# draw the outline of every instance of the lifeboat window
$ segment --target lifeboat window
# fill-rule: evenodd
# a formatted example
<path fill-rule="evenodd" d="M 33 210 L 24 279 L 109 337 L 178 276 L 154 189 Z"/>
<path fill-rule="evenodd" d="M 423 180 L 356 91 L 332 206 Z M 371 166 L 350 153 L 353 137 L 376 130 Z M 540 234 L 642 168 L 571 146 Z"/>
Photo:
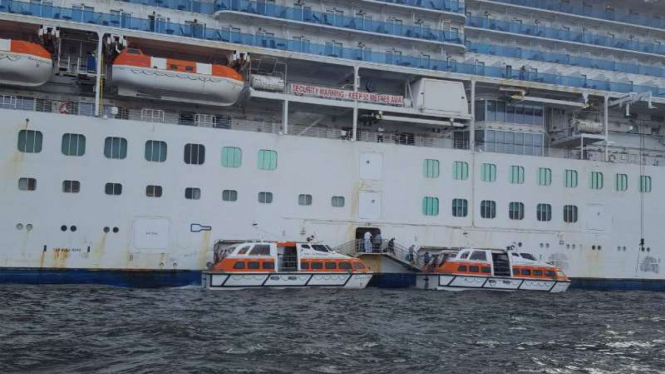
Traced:
<path fill-rule="evenodd" d="M 187 66 L 186 65 L 185 70 L 189 72 L 193 72 L 194 70 L 192 66 Z"/>
<path fill-rule="evenodd" d="M 469 252 L 467 252 L 463 253 L 460 257 L 462 259 L 467 259 L 469 255 Z"/>
<path fill-rule="evenodd" d="M 521 256 L 523 258 L 530 260 L 536 261 L 536 260 L 531 254 L 527 253 L 522 253 Z"/>
<path fill-rule="evenodd" d="M 328 250 L 326 246 L 324 245 L 312 245 L 312 248 L 317 251 L 322 252 L 328 252 Z"/>
<path fill-rule="evenodd" d="M 309 268 L 309 263 L 307 262 L 301 262 L 301 269 L 304 270 L 308 270 Z"/>
<path fill-rule="evenodd" d="M 466 272 L 467 270 L 467 266 L 465 265 L 460 265 L 457 270 L 461 272 Z"/>
<path fill-rule="evenodd" d="M 270 254 L 270 245 L 264 244 L 258 244 L 260 245 L 255 245 L 250 253 L 251 256 L 269 256 Z"/>
<path fill-rule="evenodd" d="M 483 261 L 487 261 L 486 251 L 474 251 L 471 256 L 470 259 L 471 260 Z"/>
<path fill-rule="evenodd" d="M 245 269 L 245 263 L 241 261 L 236 261 L 233 267 L 235 269 Z"/>
<path fill-rule="evenodd" d="M 325 269 L 337 269 L 337 263 L 335 262 L 326 262 L 325 265 Z"/>
<path fill-rule="evenodd" d="M 351 264 L 348 262 L 340 262 L 339 264 L 339 268 L 341 269 L 350 270 L 351 268 Z"/>
<path fill-rule="evenodd" d="M 246 245 L 239 250 L 237 254 L 239 255 L 243 255 L 246 254 L 251 247 L 250 245 Z"/>
<path fill-rule="evenodd" d="M 311 249 L 310 245 L 304 244 L 300 246 L 302 247 L 300 248 L 305 249 Z"/>
<path fill-rule="evenodd" d="M 142 54 L 140 50 L 138 49 L 133 48 L 129 48 L 127 51 L 127 53 L 131 54 L 140 55 Z"/>
<path fill-rule="evenodd" d="M 353 265 L 354 269 L 365 269 L 365 265 L 363 263 L 359 262 L 355 262 Z"/>
<path fill-rule="evenodd" d="M 260 263 L 257 261 L 250 261 L 252 262 L 248 262 L 248 269 L 259 269 L 260 267 Z"/>
<path fill-rule="evenodd" d="M 531 275 L 531 270 L 527 269 L 522 269 L 521 272 L 522 275 Z"/>
<path fill-rule="evenodd" d="M 323 263 L 321 262 L 312 262 L 311 265 L 312 269 L 323 269 Z"/>
<path fill-rule="evenodd" d="M 517 253 L 513 252 L 512 255 L 512 256 L 516 257 L 520 257 L 521 256 Z"/>
<path fill-rule="evenodd" d="M 170 64 L 169 69 L 172 70 L 178 70 L 178 65 L 174 64 Z"/>
<path fill-rule="evenodd" d="M 275 263 L 271 261 L 267 261 L 262 263 L 262 268 L 265 269 L 271 270 L 275 268 Z"/>
<path fill-rule="evenodd" d="M 513 274 L 515 275 L 519 275 L 520 274 L 520 270 L 518 268 L 514 268 L 513 270 Z"/>
<path fill-rule="evenodd" d="M 482 267 L 482 273 L 491 274 L 491 268 L 489 267 Z"/>
<path fill-rule="evenodd" d="M 469 266 L 469 272 L 478 272 L 480 271 L 480 267 L 478 266 Z"/>
<path fill-rule="evenodd" d="M 534 270 L 533 273 L 534 276 L 541 276 L 543 275 L 543 271 L 541 270 Z"/>
<path fill-rule="evenodd" d="M 545 271 L 545 275 L 549 277 L 553 277 L 555 276 L 555 272 L 550 270 L 546 270 L 548 271 Z"/>

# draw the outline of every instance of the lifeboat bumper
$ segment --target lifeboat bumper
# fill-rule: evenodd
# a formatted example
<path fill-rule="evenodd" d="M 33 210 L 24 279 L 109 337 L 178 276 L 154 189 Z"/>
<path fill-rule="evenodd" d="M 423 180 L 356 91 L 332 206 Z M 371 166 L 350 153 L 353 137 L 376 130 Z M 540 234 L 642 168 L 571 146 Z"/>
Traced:
<path fill-rule="evenodd" d="M 466 275 L 445 274 L 431 273 L 417 274 L 416 283 L 416 287 L 421 289 L 454 291 L 473 290 L 516 291 L 535 291 L 555 293 L 565 292 L 570 286 L 571 282 L 568 280 L 544 279 L 531 279 L 500 277 L 490 277 Z"/>

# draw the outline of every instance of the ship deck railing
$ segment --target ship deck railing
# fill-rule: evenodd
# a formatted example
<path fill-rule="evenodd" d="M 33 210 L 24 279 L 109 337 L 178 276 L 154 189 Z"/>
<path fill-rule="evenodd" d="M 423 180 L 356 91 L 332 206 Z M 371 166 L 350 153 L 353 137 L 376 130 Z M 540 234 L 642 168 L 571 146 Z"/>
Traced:
<path fill-rule="evenodd" d="M 126 29 L 240 44 L 250 46 L 351 60 L 355 60 L 407 67 L 496 78 L 517 80 L 622 93 L 650 91 L 656 97 L 665 97 L 665 86 L 653 85 L 636 85 L 630 82 L 614 82 L 604 79 L 591 79 L 577 75 L 566 76 L 553 72 L 525 72 L 515 69 L 509 75 L 505 67 L 479 65 L 475 63 L 462 63 L 452 59 L 440 60 L 427 55 L 410 56 L 391 52 L 370 52 L 362 48 L 352 48 L 327 44 L 305 43 L 295 40 L 239 32 L 229 28 L 216 29 L 207 27 L 204 23 L 181 24 L 163 20 L 152 20 L 133 17 L 125 15 L 95 12 L 77 8 L 56 7 L 52 5 L 11 0 L 3 0 L 0 12 L 30 15 L 50 19 L 60 19 L 68 21 L 101 25 Z M 524 50 L 520 53 L 507 47 L 499 47 L 477 43 L 469 43 L 466 47 L 475 52 L 542 61 L 550 61 L 548 53 Z M 639 70 L 648 73 L 653 70 L 662 73 L 661 68 L 639 65 Z M 615 68 L 626 65 L 615 63 Z"/>
<path fill-rule="evenodd" d="M 418 254 L 415 245 L 407 247 L 396 242 L 392 239 L 387 240 L 385 239 L 377 240 L 373 238 L 368 242 L 363 239 L 359 239 L 347 242 L 332 249 L 336 252 L 350 256 L 356 257 L 360 257 L 368 255 L 377 255 L 386 256 L 412 270 L 416 271 L 420 271 L 425 264 L 425 258 L 423 254 Z"/>

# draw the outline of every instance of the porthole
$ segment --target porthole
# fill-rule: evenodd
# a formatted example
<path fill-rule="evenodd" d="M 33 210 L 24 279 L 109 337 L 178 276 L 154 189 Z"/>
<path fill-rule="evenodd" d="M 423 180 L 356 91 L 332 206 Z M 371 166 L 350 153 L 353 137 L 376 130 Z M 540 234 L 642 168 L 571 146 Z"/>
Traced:
<path fill-rule="evenodd" d="M 542 243 L 540 243 L 540 248 L 543 248 L 544 246 L 544 244 Z"/>
<path fill-rule="evenodd" d="M 627 249 L 625 245 L 623 248 L 623 251 L 626 251 Z"/>
<path fill-rule="evenodd" d="M 596 248 L 596 246 L 594 245 L 592 245 L 592 250 L 595 250 Z"/>
<path fill-rule="evenodd" d="M 619 251 L 621 251 L 621 246 L 618 246 L 617 249 Z"/>
<path fill-rule="evenodd" d="M 523 245 L 522 241 L 521 243 L 520 241 L 518 244 L 518 247 L 522 247 Z"/>
<path fill-rule="evenodd" d="M 31 231 L 33 229 L 33 225 L 31 224 L 27 224 L 26 226 L 26 230 L 29 231 Z"/>
<path fill-rule="evenodd" d="M 599 245 L 597 248 L 599 251 L 602 249 L 602 246 Z"/>
<path fill-rule="evenodd" d="M 576 246 L 574 243 L 572 246 L 572 249 L 575 249 L 576 247 Z"/>
<path fill-rule="evenodd" d="M 103 230 L 104 233 L 108 233 L 110 230 L 110 228 L 108 227 L 104 227 Z"/>
<path fill-rule="evenodd" d="M 113 229 L 113 233 L 118 233 L 119 232 L 119 228 L 118 227 L 114 227 Z"/>
<path fill-rule="evenodd" d="M 77 231 L 77 227 L 75 225 L 71 225 L 73 226 L 70 226 L 70 231 L 75 232 Z"/>
<path fill-rule="evenodd" d="M 66 225 L 62 225 L 60 229 L 64 232 L 67 231 L 67 227 Z"/>
<path fill-rule="evenodd" d="M 550 246 L 549 242 L 548 244 L 547 242 L 545 245 L 546 248 L 549 248 Z"/>
<path fill-rule="evenodd" d="M 569 249 L 570 249 L 571 245 L 570 247 L 570 244 L 566 244 L 566 248 Z"/>
<path fill-rule="evenodd" d="M 650 252 L 650 247 L 647 247 L 647 252 Z"/>
<path fill-rule="evenodd" d="M 22 230 L 23 229 L 23 225 L 22 223 L 18 223 L 16 226 L 17 231 L 18 230 Z"/>

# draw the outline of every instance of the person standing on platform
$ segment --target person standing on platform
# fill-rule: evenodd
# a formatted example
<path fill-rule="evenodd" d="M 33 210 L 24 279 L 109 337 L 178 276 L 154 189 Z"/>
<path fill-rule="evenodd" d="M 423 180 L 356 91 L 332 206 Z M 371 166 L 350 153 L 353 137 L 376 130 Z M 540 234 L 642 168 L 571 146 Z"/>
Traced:
<path fill-rule="evenodd" d="M 381 233 L 380 232 L 375 235 L 374 239 L 376 250 L 380 253 L 381 253 L 382 239 Z"/>
<path fill-rule="evenodd" d="M 371 235 L 370 231 L 366 231 L 363 237 L 364 241 L 364 251 L 367 253 L 371 253 L 372 251 L 372 233 Z"/>

